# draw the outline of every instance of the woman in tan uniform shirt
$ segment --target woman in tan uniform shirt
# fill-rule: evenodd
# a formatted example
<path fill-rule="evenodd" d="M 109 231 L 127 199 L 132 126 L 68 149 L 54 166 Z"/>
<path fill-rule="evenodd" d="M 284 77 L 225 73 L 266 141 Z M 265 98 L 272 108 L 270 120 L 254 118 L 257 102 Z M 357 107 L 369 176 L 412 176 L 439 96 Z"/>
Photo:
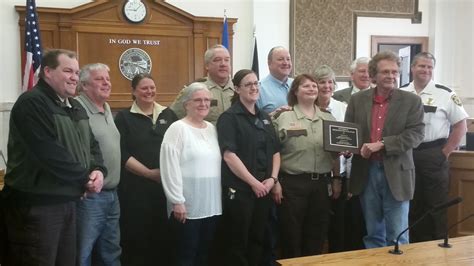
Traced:
<path fill-rule="evenodd" d="M 333 178 L 332 172 L 337 155 L 323 150 L 323 120 L 335 120 L 331 114 L 321 111 L 314 103 L 318 95 L 318 90 L 316 82 L 312 76 L 304 74 L 296 77 L 290 89 L 288 96 L 288 103 L 294 110 L 282 113 L 274 121 L 274 125 L 281 143 L 281 158 L 280 179 L 283 192 L 283 200 L 279 208 L 282 255 L 287 258 L 320 254 L 321 253 L 329 222 L 330 196 L 338 197 L 340 190 L 340 180 Z"/>

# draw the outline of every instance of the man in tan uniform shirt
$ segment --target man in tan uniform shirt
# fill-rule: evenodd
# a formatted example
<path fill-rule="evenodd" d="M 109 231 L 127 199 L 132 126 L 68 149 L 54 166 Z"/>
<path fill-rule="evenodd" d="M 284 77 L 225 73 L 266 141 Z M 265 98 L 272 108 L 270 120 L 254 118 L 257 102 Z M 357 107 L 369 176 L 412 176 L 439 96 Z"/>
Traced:
<path fill-rule="evenodd" d="M 202 82 L 207 86 L 212 95 L 210 111 L 205 120 L 206 120 L 214 124 L 216 124 L 219 115 L 229 108 L 231 104 L 231 98 L 234 93 L 234 87 L 230 77 L 231 65 L 231 59 L 228 51 L 223 45 L 215 45 L 207 50 L 204 56 L 205 66 L 209 76 L 197 80 L 196 82 Z M 182 99 L 182 90 L 170 107 L 176 114 L 179 118 L 183 118 L 185 115 Z"/>

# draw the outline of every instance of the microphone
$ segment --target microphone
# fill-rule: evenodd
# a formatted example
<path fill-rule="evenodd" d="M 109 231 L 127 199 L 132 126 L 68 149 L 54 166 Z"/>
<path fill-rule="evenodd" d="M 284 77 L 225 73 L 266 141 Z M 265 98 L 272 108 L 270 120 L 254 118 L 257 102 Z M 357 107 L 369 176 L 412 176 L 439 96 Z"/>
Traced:
<path fill-rule="evenodd" d="M 457 204 L 461 202 L 462 202 L 463 198 L 461 197 L 457 197 L 453 199 L 452 199 L 447 202 L 437 205 L 433 207 L 430 213 L 436 212 L 444 209 Z"/>
<path fill-rule="evenodd" d="M 468 219 L 474 216 L 474 213 L 471 214 L 465 217 L 461 220 L 457 222 L 448 228 L 446 232 L 445 238 L 443 243 L 439 243 L 438 246 L 444 248 L 451 248 L 452 246 L 452 245 L 448 243 L 449 232 L 452 228 Z"/>
<path fill-rule="evenodd" d="M 459 203 L 463 201 L 462 197 L 457 197 L 444 203 L 435 206 L 425 213 L 411 225 L 401 232 L 397 237 L 395 243 L 394 249 L 388 251 L 391 254 L 399 255 L 404 254 L 402 253 L 404 252 L 399 249 L 399 240 L 402 235 L 407 231 L 413 227 L 422 220 L 428 215 L 434 212 L 436 212 L 446 208 L 448 208 Z"/>

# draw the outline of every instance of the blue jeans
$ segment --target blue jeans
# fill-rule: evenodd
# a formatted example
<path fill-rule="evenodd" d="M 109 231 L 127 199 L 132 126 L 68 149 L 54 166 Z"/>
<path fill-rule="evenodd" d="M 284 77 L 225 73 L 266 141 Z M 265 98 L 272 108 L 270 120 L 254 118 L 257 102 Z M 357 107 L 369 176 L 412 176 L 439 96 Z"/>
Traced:
<path fill-rule="evenodd" d="M 387 181 L 384 169 L 383 162 L 374 161 L 369 164 L 369 175 L 367 184 L 360 197 L 361 204 L 366 224 L 367 234 L 363 239 L 366 248 L 373 248 L 394 245 L 397 237 L 401 232 L 408 227 L 408 223 L 409 201 L 397 201 L 393 196 Z M 400 237 L 400 244 L 408 244 L 409 240 L 408 231 Z"/>
<path fill-rule="evenodd" d="M 120 241 L 120 232 L 119 227 L 120 207 L 116 189 L 105 191 L 98 193 L 88 194 L 87 197 L 81 200 L 77 204 L 77 224 L 78 252 L 77 256 L 78 260 L 78 266 L 91 265 L 91 260 L 94 256 L 94 265 L 104 265 L 113 266 L 120 265 L 120 256 L 121 252 Z"/>

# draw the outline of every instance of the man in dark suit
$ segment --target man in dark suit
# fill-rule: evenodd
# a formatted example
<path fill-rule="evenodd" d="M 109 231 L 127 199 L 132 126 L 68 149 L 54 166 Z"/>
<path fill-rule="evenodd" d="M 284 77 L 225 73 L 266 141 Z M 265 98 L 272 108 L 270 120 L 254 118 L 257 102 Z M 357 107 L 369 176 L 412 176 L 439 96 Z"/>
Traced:
<path fill-rule="evenodd" d="M 423 108 L 420 98 L 413 94 L 398 90 L 396 86 L 399 75 L 400 60 L 398 56 L 392 52 L 387 51 L 379 53 L 373 57 L 369 64 L 369 74 L 376 87 L 361 92 L 353 95 L 347 109 L 345 121 L 359 124 L 361 128 L 362 144 L 359 154 L 354 155 L 352 162 L 352 169 L 349 188 L 351 193 L 360 196 L 362 208 L 366 223 L 367 234 L 364 238 L 365 248 L 370 248 L 393 245 L 398 234 L 408 226 L 409 201 L 413 198 L 415 183 L 415 172 L 412 154 L 412 149 L 420 144 L 424 137 Z M 400 239 L 401 244 L 407 244 L 409 241 L 407 231 Z"/>
<path fill-rule="evenodd" d="M 351 87 L 346 88 L 341 90 L 338 90 L 334 92 L 333 98 L 339 101 L 344 102 L 348 104 L 352 94 L 370 88 L 370 81 L 368 69 L 368 65 L 371 58 L 365 57 L 356 58 L 352 63 L 350 67 L 352 84 Z"/>

